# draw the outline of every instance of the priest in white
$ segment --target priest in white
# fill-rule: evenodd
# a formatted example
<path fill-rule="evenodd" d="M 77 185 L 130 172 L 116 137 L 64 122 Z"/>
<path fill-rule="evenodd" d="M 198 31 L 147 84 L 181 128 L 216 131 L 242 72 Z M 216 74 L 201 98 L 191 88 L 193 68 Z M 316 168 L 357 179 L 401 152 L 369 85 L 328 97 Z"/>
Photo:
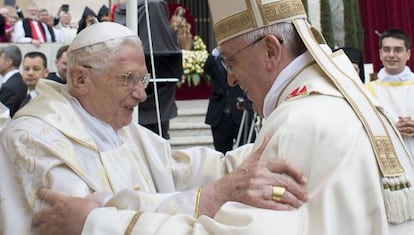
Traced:
<path fill-rule="evenodd" d="M 413 103 L 414 97 L 414 74 L 406 64 L 410 58 L 411 54 L 410 38 L 404 31 L 397 29 L 389 29 L 382 33 L 380 37 L 380 59 L 384 67 L 378 73 L 376 80 L 365 85 L 384 107 L 399 131 L 412 157 L 414 156 L 414 107 Z"/>

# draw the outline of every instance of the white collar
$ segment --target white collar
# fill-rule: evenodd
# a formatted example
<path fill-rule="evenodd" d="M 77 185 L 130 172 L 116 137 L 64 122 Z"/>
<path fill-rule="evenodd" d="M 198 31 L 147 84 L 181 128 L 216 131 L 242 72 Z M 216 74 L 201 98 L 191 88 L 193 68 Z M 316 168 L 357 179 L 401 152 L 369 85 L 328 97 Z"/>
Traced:
<path fill-rule="evenodd" d="M 382 68 L 379 72 L 377 76 L 378 76 L 378 81 L 385 82 L 394 82 L 409 81 L 414 80 L 414 75 L 408 66 L 405 66 L 404 70 L 400 73 L 395 75 L 388 74 L 385 70 L 385 68 Z"/>
<path fill-rule="evenodd" d="M 118 147 L 122 144 L 122 140 L 116 131 L 108 124 L 96 118 L 86 111 L 75 97 L 71 96 L 65 89 L 64 95 L 67 96 L 72 106 L 78 113 L 83 121 L 86 128 L 88 132 L 91 136 L 93 140 L 98 147 L 98 149 L 102 152 L 114 149 Z"/>
<path fill-rule="evenodd" d="M 298 70 L 313 60 L 311 54 L 307 51 L 301 55 L 297 57 L 282 70 L 275 80 L 271 88 L 266 95 L 264 100 L 263 113 L 265 119 L 272 113 L 276 106 L 276 102 L 277 98 L 281 93 L 277 91 L 280 89 L 291 79 Z"/>

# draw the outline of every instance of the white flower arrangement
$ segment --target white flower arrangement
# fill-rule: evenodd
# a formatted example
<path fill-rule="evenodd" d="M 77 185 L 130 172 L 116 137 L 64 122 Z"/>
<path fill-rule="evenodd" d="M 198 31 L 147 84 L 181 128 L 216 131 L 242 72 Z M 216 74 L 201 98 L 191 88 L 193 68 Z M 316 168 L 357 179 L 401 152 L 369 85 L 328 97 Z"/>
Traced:
<path fill-rule="evenodd" d="M 202 78 L 209 82 L 209 78 L 204 72 L 204 64 L 209 55 L 206 49 L 206 46 L 200 36 L 196 35 L 194 38 L 193 46 L 193 50 L 182 50 L 183 60 L 183 66 L 185 79 L 188 86 L 196 86 L 200 84 Z"/>

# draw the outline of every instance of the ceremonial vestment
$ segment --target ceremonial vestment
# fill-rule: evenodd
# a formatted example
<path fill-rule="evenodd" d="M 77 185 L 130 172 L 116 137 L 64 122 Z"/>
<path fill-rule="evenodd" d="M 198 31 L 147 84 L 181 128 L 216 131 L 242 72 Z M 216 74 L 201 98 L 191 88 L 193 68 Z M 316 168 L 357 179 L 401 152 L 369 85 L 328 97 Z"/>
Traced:
<path fill-rule="evenodd" d="M 386 110 L 393 121 L 397 123 L 399 117 L 410 117 L 414 120 L 414 105 L 412 104 L 414 99 L 414 74 L 407 66 L 404 71 L 398 75 L 393 76 L 386 73 L 384 69 L 381 69 L 378 75 L 378 80 L 371 82 L 366 84 L 366 86 L 377 99 Z M 412 157 L 414 156 L 414 137 L 402 136 L 407 147 Z"/>
<path fill-rule="evenodd" d="M 341 94 L 333 85 L 308 53 L 304 53 L 284 69 L 267 95 L 265 101 L 266 122 L 258 137 L 257 148 L 264 136 L 272 137 L 263 154 L 263 159 L 277 156 L 284 157 L 301 169 L 309 180 L 307 186 L 310 198 L 300 209 L 289 211 L 279 211 L 259 209 L 235 202 L 226 202 L 212 219 L 203 215 L 197 219 L 187 215 L 171 215 L 156 213 L 143 213 L 136 222 L 132 219 L 139 208 L 132 205 L 126 210 L 110 210 L 103 208 L 93 210 L 89 216 L 84 228 L 85 234 L 99 234 L 105 231 L 120 231 L 113 224 L 124 224 L 131 221 L 131 234 L 293 234 L 309 234 L 318 235 L 347 234 L 364 235 L 368 234 L 385 235 L 392 234 L 405 235 L 414 231 L 414 220 L 396 225 L 388 223 L 384 203 L 380 172 L 367 134 L 357 116 Z M 356 73 L 344 54 L 340 52 L 333 55 L 346 72 Z M 413 161 L 408 158 L 400 160 L 410 180 L 414 180 Z M 113 218 L 125 218 L 114 223 Z"/>
<path fill-rule="evenodd" d="M 87 124 L 79 115 L 80 111 L 72 106 L 78 102 L 68 92 L 65 85 L 42 79 L 36 86 L 37 96 L 22 108 L 1 134 L 0 165 L 0 199 L 0 225 L 3 234 L 37 234 L 29 229 L 32 213 L 45 206 L 36 196 L 37 190 L 42 187 L 50 188 L 66 195 L 83 197 L 95 191 L 102 202 L 118 193 L 111 201 L 123 209 L 131 203 L 141 211 L 160 212 L 164 215 L 181 213 L 193 216 L 196 208 L 197 188 L 215 180 L 225 174 L 243 160 L 229 156 L 223 160 L 221 153 L 205 148 L 196 148 L 172 153 L 168 142 L 145 128 L 133 123 L 117 131 L 121 142 L 116 148 L 101 150 L 93 140 Z M 112 218 L 112 225 L 123 234 L 131 219 L 122 217 L 119 225 L 116 218 Z M 248 154 L 251 146 L 247 146 L 242 152 Z M 117 234 L 105 232 L 96 234 Z M 127 200 L 133 196 L 134 200 Z M 244 157 L 243 153 L 237 156 Z"/>

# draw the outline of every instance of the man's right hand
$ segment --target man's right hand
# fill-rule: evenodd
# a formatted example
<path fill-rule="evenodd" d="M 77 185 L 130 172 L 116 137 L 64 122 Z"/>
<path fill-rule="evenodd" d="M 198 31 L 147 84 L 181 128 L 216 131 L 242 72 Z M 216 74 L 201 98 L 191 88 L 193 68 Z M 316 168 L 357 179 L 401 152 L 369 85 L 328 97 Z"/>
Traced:
<path fill-rule="evenodd" d="M 236 201 L 259 208 L 279 210 L 288 210 L 299 207 L 308 200 L 308 196 L 305 187 L 307 181 L 303 174 L 292 166 L 286 159 L 276 158 L 265 160 L 260 160 L 260 157 L 269 139 L 266 139 L 256 152 L 246 161 L 231 173 L 216 181 L 204 187 L 201 192 L 199 210 L 201 216 L 202 214 L 213 217 L 220 207 L 227 201 Z M 276 201 L 272 200 L 273 190 L 274 186 L 285 188 L 286 190 L 283 194 L 280 201 Z"/>

